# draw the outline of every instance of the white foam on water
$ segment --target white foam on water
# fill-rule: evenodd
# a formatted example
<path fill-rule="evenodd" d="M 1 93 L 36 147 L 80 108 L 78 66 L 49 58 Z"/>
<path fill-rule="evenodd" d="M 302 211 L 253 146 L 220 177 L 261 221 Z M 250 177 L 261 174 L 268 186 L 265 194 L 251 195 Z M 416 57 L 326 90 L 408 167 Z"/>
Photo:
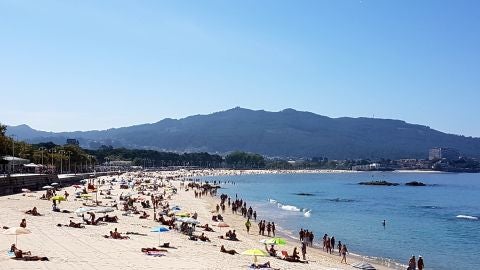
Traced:
<path fill-rule="evenodd" d="M 273 199 L 269 199 L 269 203 L 277 203 L 277 201 Z"/>
<path fill-rule="evenodd" d="M 304 216 L 308 218 L 311 216 L 311 210 L 307 210 L 309 211 L 304 212 Z"/>
<path fill-rule="evenodd" d="M 457 215 L 456 218 L 465 219 L 474 220 L 478 220 L 478 217 L 466 215 Z"/>
<path fill-rule="evenodd" d="M 300 212 L 301 210 L 301 209 L 295 206 L 291 205 L 283 205 L 279 203 L 279 208 L 283 209 L 284 210 L 289 211 Z"/>

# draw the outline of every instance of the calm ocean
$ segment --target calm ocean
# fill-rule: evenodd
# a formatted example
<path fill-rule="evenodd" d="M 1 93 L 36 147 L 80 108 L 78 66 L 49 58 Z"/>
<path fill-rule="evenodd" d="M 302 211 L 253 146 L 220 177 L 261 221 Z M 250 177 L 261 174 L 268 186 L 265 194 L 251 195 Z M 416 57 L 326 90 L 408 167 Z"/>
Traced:
<path fill-rule="evenodd" d="M 284 231 L 297 238 L 299 228 L 306 228 L 315 232 L 317 242 L 326 233 L 347 244 L 351 252 L 386 262 L 390 261 L 406 264 L 411 255 L 423 255 L 427 269 L 451 270 L 456 269 L 480 269 L 480 182 L 480 174 L 419 173 L 383 172 L 363 173 L 310 174 L 265 175 L 251 175 L 204 178 L 210 180 L 235 181 L 236 185 L 226 184 L 220 193 L 226 193 L 233 197 L 237 194 L 257 210 L 259 218 L 274 221 Z M 393 186 L 361 186 L 356 183 L 371 180 L 384 180 L 392 182 L 404 183 L 417 180 L 430 185 L 425 187 Z M 302 196 L 297 193 L 309 193 L 313 196 Z M 381 226 L 385 218 L 387 227 Z"/>

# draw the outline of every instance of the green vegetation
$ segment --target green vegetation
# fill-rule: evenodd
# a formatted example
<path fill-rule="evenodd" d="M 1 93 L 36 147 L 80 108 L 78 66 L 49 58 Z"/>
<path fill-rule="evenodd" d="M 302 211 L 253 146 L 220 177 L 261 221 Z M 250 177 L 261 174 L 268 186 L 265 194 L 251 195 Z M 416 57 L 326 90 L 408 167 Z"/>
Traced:
<path fill-rule="evenodd" d="M 168 152 L 162 152 L 151 150 L 144 150 L 120 148 L 114 148 L 110 146 L 103 146 L 96 150 L 85 150 L 90 154 L 97 157 L 100 163 L 103 163 L 109 160 L 121 160 L 132 161 L 133 165 L 140 166 L 154 167 L 175 166 L 193 166 L 213 168 L 217 168 L 222 166 L 222 157 L 218 155 L 213 155 L 206 153 L 186 153 L 180 154 Z"/>
<path fill-rule="evenodd" d="M 237 169 L 237 168 L 248 169 L 253 169 L 264 168 L 266 163 L 264 157 L 258 154 L 250 153 L 249 153 L 238 151 L 236 151 L 226 156 L 225 159 L 227 166 Z"/>
<path fill-rule="evenodd" d="M 0 123 L 0 156 L 12 156 L 15 149 L 15 156 L 20 158 L 29 159 L 31 163 L 42 164 L 46 166 L 46 171 L 52 171 L 54 167 L 58 173 L 61 169 L 65 172 L 82 172 L 88 170 L 88 168 L 95 164 L 96 160 L 94 156 L 89 154 L 83 149 L 73 145 L 67 145 L 61 146 L 50 142 L 48 143 L 31 144 L 21 141 L 14 141 L 12 138 L 5 135 L 6 127 Z"/>

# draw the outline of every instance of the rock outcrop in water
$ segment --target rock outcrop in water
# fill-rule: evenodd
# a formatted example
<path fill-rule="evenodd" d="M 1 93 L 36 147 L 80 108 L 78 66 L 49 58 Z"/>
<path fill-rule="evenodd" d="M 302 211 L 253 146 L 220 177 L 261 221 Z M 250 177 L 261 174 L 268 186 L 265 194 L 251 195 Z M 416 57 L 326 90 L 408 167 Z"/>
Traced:
<path fill-rule="evenodd" d="M 426 184 L 421 182 L 416 181 L 412 181 L 412 182 L 405 183 L 406 186 L 426 186 Z"/>
<path fill-rule="evenodd" d="M 376 186 L 396 186 L 400 185 L 397 183 L 393 183 L 385 181 L 371 181 L 367 182 L 360 182 L 359 185 L 363 185 Z"/>
<path fill-rule="evenodd" d="M 302 196 L 316 196 L 314 194 L 310 193 L 306 193 L 300 192 L 302 193 L 295 193 L 295 195 Z"/>

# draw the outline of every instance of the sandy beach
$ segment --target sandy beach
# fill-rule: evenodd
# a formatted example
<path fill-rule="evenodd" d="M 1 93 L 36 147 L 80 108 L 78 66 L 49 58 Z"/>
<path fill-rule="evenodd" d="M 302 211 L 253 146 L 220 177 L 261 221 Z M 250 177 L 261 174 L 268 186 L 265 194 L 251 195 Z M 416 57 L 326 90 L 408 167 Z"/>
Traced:
<path fill-rule="evenodd" d="M 248 249 L 256 248 L 264 249 L 264 245 L 258 241 L 267 237 L 258 235 L 257 225 L 253 222 L 251 231 L 248 235 L 244 226 L 245 220 L 242 216 L 233 213 L 228 209 L 222 215 L 229 228 L 212 227 L 216 232 L 204 232 L 211 242 L 193 241 L 188 239 L 188 236 L 174 230 L 162 233 L 151 232 L 151 228 L 159 225 L 153 218 L 153 209 L 144 209 L 151 217 L 141 220 L 138 215 L 125 216 L 123 211 L 115 210 L 110 216 L 116 215 L 119 219 L 117 223 L 107 223 L 95 226 L 88 225 L 83 229 L 62 226 L 58 228 L 57 224 L 68 224 L 71 218 L 75 223 L 83 220 L 74 213 L 52 212 L 52 201 L 38 199 L 46 191 L 37 191 L 0 197 L 0 227 L 18 227 L 23 217 L 27 222 L 27 228 L 33 233 L 18 236 L 18 247 L 24 251 L 31 251 L 32 255 L 49 257 L 49 261 L 38 261 L 30 262 L 11 259 L 7 254 L 11 244 L 15 242 L 15 235 L 0 235 L 0 269 L 136 269 L 248 269 L 253 261 L 253 257 L 239 254 L 231 255 L 220 252 L 220 246 L 224 245 L 226 249 L 233 249 L 240 253 Z M 272 173 L 272 171 L 201 171 L 184 171 L 151 173 L 141 176 L 126 174 L 116 177 L 126 179 L 169 179 L 168 184 L 177 188 L 178 192 L 170 196 L 169 205 L 179 205 L 183 212 L 197 213 L 199 223 L 213 225 L 211 217 L 219 198 L 207 196 L 195 198 L 193 190 L 186 191 L 181 186 L 180 179 L 197 177 L 201 175 L 221 175 L 257 173 Z M 338 252 L 328 256 L 323 250 L 307 248 L 307 264 L 289 262 L 273 257 L 259 257 L 258 263 L 270 262 L 273 269 L 356 269 L 349 264 L 357 262 L 352 257 L 348 257 L 348 264 L 341 264 Z M 62 195 L 65 189 L 71 195 L 68 200 L 59 204 L 60 210 L 76 211 L 86 200 L 74 198 L 75 187 L 67 187 L 58 193 Z M 170 249 L 161 257 L 150 256 L 141 252 L 141 248 L 158 246 L 160 239 L 161 243 L 167 242 L 176 249 Z M 115 199 L 118 203 L 120 193 L 134 192 L 136 191 L 123 189 L 117 184 L 112 186 L 111 200 L 99 195 L 98 199 L 104 204 L 111 204 Z M 146 235 L 131 235 L 129 240 L 109 239 L 102 237 L 116 228 L 123 236 L 127 231 Z M 217 237 L 234 228 L 240 241 L 228 241 Z M 287 245 L 278 247 L 279 250 L 286 250 L 290 254 L 295 246 L 300 247 L 298 242 L 287 239 Z M 35 206 L 43 216 L 33 216 L 23 213 Z M 195 234 L 200 235 L 204 230 L 197 227 Z M 134 194 L 133 196 L 149 199 L 149 196 Z M 384 266 L 375 265 L 376 269 L 390 269 Z M 102 177 L 102 180 L 110 181 L 113 177 Z M 139 202 L 134 204 L 143 212 Z M 123 208 L 119 202 L 119 209 Z M 317 232 L 319 238 L 321 232 Z"/>

